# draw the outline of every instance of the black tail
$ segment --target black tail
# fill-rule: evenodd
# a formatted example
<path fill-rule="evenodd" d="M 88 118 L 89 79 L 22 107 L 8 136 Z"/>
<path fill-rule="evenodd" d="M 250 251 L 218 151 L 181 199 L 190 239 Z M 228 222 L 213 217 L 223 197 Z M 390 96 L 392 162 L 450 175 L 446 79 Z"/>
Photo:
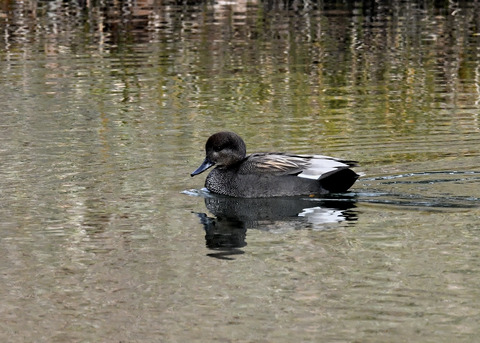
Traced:
<path fill-rule="evenodd" d="M 347 191 L 355 182 L 358 178 L 360 176 L 352 170 L 347 168 L 343 168 L 319 180 L 322 187 L 332 193 L 339 193 Z"/>

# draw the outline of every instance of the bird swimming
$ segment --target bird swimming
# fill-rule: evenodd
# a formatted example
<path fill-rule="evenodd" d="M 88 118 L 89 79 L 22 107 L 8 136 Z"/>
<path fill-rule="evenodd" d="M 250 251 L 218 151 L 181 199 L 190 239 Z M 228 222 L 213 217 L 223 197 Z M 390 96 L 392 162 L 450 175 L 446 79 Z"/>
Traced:
<path fill-rule="evenodd" d="M 350 168 L 357 166 L 357 162 L 319 155 L 301 155 L 285 153 L 260 153 L 246 154 L 246 146 L 242 138 L 234 132 L 223 131 L 214 134 L 208 138 L 205 148 L 206 156 L 203 162 L 191 175 L 192 177 L 201 173 L 214 166 L 215 168 L 210 172 L 205 181 L 206 188 L 213 193 L 229 196 L 247 198 L 259 198 L 284 196 L 317 195 L 329 193 L 339 193 L 347 191 L 360 176 Z"/>

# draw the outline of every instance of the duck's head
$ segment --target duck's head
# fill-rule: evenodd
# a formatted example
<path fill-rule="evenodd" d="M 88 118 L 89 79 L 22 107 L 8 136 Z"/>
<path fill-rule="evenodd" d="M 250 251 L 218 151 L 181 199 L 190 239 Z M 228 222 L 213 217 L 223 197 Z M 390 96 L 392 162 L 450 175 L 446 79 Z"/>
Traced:
<path fill-rule="evenodd" d="M 201 173 L 214 165 L 219 168 L 225 168 L 241 161 L 246 157 L 246 146 L 242 138 L 233 132 L 222 131 L 214 134 L 207 140 L 205 148 L 206 152 L 206 157 L 202 164 L 193 172 L 191 174 L 192 177 Z"/>

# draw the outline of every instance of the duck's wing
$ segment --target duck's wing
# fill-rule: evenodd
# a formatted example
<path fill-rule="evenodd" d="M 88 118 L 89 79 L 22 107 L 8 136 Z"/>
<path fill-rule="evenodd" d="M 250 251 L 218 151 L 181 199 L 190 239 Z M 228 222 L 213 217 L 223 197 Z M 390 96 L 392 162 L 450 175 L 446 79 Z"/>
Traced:
<path fill-rule="evenodd" d="M 247 167 L 245 172 L 256 173 L 269 173 L 275 175 L 296 175 L 299 177 L 317 180 L 322 179 L 331 175 L 342 169 L 347 169 L 356 165 L 356 162 L 343 160 L 327 156 L 317 155 L 296 155 L 277 153 L 258 153 L 247 156 L 248 162 L 243 164 Z"/>
<path fill-rule="evenodd" d="M 310 165 L 305 169 L 297 176 L 305 178 L 321 180 L 326 178 L 342 170 L 349 169 L 358 165 L 356 161 L 346 160 L 336 158 L 328 156 L 318 155 L 313 155 L 310 161 Z"/>

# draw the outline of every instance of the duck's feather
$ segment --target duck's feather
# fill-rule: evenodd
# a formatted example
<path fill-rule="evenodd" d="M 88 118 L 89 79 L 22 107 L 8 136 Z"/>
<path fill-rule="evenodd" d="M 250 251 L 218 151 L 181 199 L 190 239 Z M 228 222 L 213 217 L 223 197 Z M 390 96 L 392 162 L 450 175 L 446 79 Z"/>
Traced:
<path fill-rule="evenodd" d="M 347 169 L 356 165 L 356 161 L 349 161 L 338 159 L 332 157 L 319 155 L 296 155 L 280 153 L 257 153 L 247 156 L 249 169 L 244 172 L 251 173 L 263 173 L 267 172 L 273 175 L 296 175 L 299 177 L 316 180 L 324 178 L 342 169 Z"/>

